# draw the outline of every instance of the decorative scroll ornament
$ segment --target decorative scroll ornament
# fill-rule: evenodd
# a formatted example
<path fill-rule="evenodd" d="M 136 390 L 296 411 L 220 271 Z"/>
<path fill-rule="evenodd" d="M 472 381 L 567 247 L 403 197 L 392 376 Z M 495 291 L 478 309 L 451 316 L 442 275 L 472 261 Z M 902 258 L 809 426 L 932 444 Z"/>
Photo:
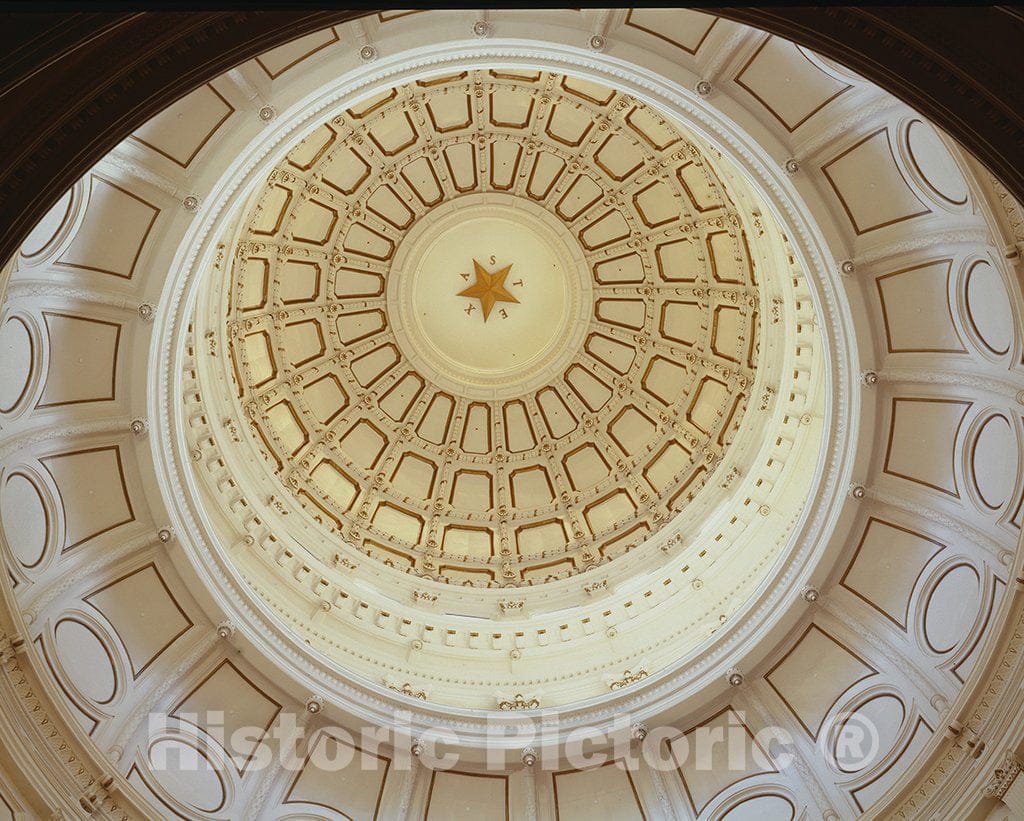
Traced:
<path fill-rule="evenodd" d="M 414 602 L 429 605 L 435 604 L 437 602 L 438 598 L 437 594 L 432 592 L 420 589 L 415 589 L 412 595 Z"/>
<path fill-rule="evenodd" d="M 384 680 L 385 685 L 390 689 L 409 697 L 425 701 L 427 700 L 427 692 L 421 689 L 417 689 L 408 681 L 401 683 L 389 677 Z"/>
<path fill-rule="evenodd" d="M 1000 766 L 996 768 L 984 790 L 984 796 L 1001 800 L 1022 770 L 1022 764 L 1012 752 L 1007 751 Z"/>
<path fill-rule="evenodd" d="M 614 691 L 623 688 L 646 678 L 649 674 L 645 666 L 640 666 L 634 671 L 630 669 L 624 670 L 622 677 L 608 682 L 609 688 Z"/>
<path fill-rule="evenodd" d="M 540 706 L 540 700 L 535 696 L 526 697 L 521 693 L 517 693 L 510 698 L 499 696 L 498 701 L 498 709 L 504 711 L 538 709 Z"/>

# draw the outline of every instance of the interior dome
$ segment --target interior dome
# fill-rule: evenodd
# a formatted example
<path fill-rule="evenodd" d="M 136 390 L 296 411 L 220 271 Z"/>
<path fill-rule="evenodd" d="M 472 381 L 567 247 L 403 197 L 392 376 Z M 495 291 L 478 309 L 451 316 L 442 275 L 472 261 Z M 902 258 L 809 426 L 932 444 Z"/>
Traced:
<path fill-rule="evenodd" d="M 57 792 L 103 818 L 263 818 L 674 819 L 996 818 L 1019 767 L 1024 498 L 1024 306 L 1011 252 L 1023 211 L 972 157 L 907 106 L 840 66 L 782 39 L 699 11 L 551 10 L 383 12 L 304 36 L 218 76 L 138 129 L 61 198 L 0 272 L 0 551 L 5 569 L 0 612 L 0 803 L 37 816 Z M 849 727 L 864 729 L 874 745 L 860 758 L 849 749 Z M 708 733 L 726 739 L 706 760 L 687 755 Z"/>
<path fill-rule="evenodd" d="M 291 496 L 324 525 L 373 557 L 422 577 L 483 586 L 534 584 L 568 576 L 613 558 L 660 530 L 695 496 L 718 466 L 742 421 L 757 370 L 759 319 L 765 315 L 738 210 L 701 149 L 650 107 L 604 86 L 551 73 L 477 70 L 396 86 L 346 110 L 302 140 L 273 171 L 245 217 L 224 295 L 211 315 L 229 317 L 218 337 L 239 393 L 231 417 L 249 417 L 251 436 Z"/>
<path fill-rule="evenodd" d="M 691 655 L 733 618 L 732 631 L 751 629 L 734 618 L 759 586 L 786 587 L 772 576 L 808 520 L 805 502 L 820 453 L 825 410 L 822 347 L 813 318 L 808 284 L 762 198 L 721 153 L 676 121 L 625 92 L 567 74 L 506 68 L 431 75 L 358 98 L 312 131 L 301 131 L 238 214 L 224 210 L 222 244 L 236 249 L 229 262 L 191 280 L 198 293 L 195 317 L 181 329 L 207 349 L 179 365 L 199 390 L 185 394 L 190 419 L 221 419 L 225 424 L 198 424 L 185 434 L 203 512 L 219 507 L 221 521 L 199 538 L 223 545 L 247 530 L 255 547 L 217 560 L 228 571 L 241 570 L 248 589 L 293 636 L 309 643 L 369 692 L 408 689 L 430 703 L 490 710 L 521 693 L 545 708 L 610 695 L 630 676 L 692 678 Z M 275 486 L 258 526 L 233 500 L 267 494 Z M 457 673 L 448 664 L 451 652 L 463 653 Z M 666 613 L 689 610 L 681 622 Z"/>

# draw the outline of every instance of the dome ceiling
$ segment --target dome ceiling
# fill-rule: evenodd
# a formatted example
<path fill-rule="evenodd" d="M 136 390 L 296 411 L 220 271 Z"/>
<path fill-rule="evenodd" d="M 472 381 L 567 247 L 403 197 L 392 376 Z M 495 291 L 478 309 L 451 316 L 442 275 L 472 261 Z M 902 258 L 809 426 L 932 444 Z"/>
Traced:
<path fill-rule="evenodd" d="M 0 815 L 142 818 L 591 819 L 693 819 L 701 821 L 948 817 L 1006 821 L 1018 797 L 1021 744 L 1024 435 L 1020 273 L 1021 208 L 965 153 L 910 109 L 846 70 L 775 36 L 687 9 L 383 12 L 299 38 L 204 85 L 136 131 L 69 191 L 0 271 L 0 730 Z M 430 738 L 453 733 L 454 768 L 433 768 Z M 875 748 L 859 761 L 843 733 L 852 725 L 875 731 Z M 706 733 L 725 735 L 708 763 L 687 753 Z M 304 733 L 293 752 L 277 740 L 293 726 Z"/>
<path fill-rule="evenodd" d="M 821 447 L 824 395 L 822 348 L 805 277 L 762 199 L 718 150 L 635 95 L 568 74 L 508 68 L 428 75 L 356 98 L 320 125 L 299 130 L 220 236 L 214 266 L 202 275 L 183 358 L 189 463 L 203 517 L 218 511 L 206 538 L 227 545 L 242 531 L 252 547 L 221 560 L 289 631 L 368 687 L 417 693 L 422 701 L 489 710 L 517 693 L 548 707 L 608 695 L 630 676 L 681 675 L 685 656 L 722 628 L 753 629 L 734 618 L 792 544 Z M 257 520 L 238 499 L 266 499 Z M 683 608 L 690 614 L 682 623 L 665 616 Z M 462 657 L 456 672 L 446 660 L 453 651 Z"/>
<path fill-rule="evenodd" d="M 245 222 L 226 286 L 227 351 L 247 429 L 290 494 L 320 522 L 379 560 L 412 573 L 458 584 L 516 585 L 566 577 L 626 552 L 663 526 L 702 489 L 740 425 L 755 378 L 760 303 L 756 277 L 737 209 L 700 148 L 665 118 L 630 96 L 587 81 L 552 73 L 491 70 L 428 78 L 382 92 L 328 121 L 295 147 L 270 175 Z"/>

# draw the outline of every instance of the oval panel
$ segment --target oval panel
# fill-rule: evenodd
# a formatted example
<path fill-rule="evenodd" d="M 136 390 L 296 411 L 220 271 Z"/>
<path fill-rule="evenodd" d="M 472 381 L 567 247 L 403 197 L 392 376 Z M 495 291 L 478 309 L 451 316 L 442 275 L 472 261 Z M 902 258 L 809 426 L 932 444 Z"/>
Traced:
<path fill-rule="evenodd" d="M 992 510 L 997 510 L 1005 504 L 1014 487 L 1018 465 L 1018 451 L 1013 431 L 1008 419 L 999 413 L 986 420 L 976 435 L 971 452 L 970 468 L 973 481 L 982 502 Z"/>
<path fill-rule="evenodd" d="M 785 797 L 775 794 L 756 796 L 745 800 L 731 808 L 725 815 L 721 816 L 721 821 L 791 821 L 795 816 L 795 809 L 792 803 Z"/>
<path fill-rule="evenodd" d="M 30 258 L 43 252 L 59 234 L 70 216 L 72 201 L 72 191 L 68 190 L 54 206 L 32 230 L 22 244 L 20 252 L 23 257 Z"/>
<path fill-rule="evenodd" d="M 984 345 L 992 352 L 998 355 L 1006 354 L 1009 350 L 1014 336 L 1014 322 L 1009 297 L 1002 277 L 997 269 L 984 259 L 973 264 L 967 276 L 966 299 L 969 321 Z"/>
<path fill-rule="evenodd" d="M 115 669 L 109 651 L 91 627 L 73 619 L 63 619 L 55 626 L 54 641 L 57 657 L 64 672 L 72 684 L 78 691 L 97 704 L 106 704 L 112 699 L 116 691 L 117 682 Z"/>
<path fill-rule="evenodd" d="M 906 144 L 911 162 L 924 183 L 940 198 L 951 205 L 963 205 L 967 202 L 969 195 L 968 185 L 954 159 L 941 140 L 938 134 L 932 126 L 919 120 L 914 120 L 908 127 L 906 134 Z"/>
<path fill-rule="evenodd" d="M 857 772 L 872 767 L 885 758 L 895 745 L 904 722 L 906 713 L 902 701 L 893 695 L 884 694 L 873 697 L 862 703 L 843 720 L 832 742 L 833 759 L 841 770 L 848 773 Z"/>
<path fill-rule="evenodd" d="M 226 791 L 220 775 L 208 758 L 194 746 L 172 738 L 162 738 L 151 744 L 149 751 L 150 768 L 163 789 L 178 801 L 201 812 L 212 813 L 220 810 L 226 799 Z"/>
<path fill-rule="evenodd" d="M 930 649 L 939 654 L 950 652 L 961 643 L 974 623 L 980 608 L 981 584 L 977 571 L 970 565 L 960 564 L 946 571 L 932 589 L 926 601 L 924 620 L 924 637 Z"/>
<path fill-rule="evenodd" d="M 24 321 L 16 317 L 9 317 L 0 328 L 0 413 L 7 413 L 14 409 L 24 396 L 28 386 L 34 362 L 35 352 L 30 332 Z"/>
<path fill-rule="evenodd" d="M 17 560 L 26 568 L 34 568 L 42 559 L 49 539 L 50 527 L 49 517 L 40 491 L 34 481 L 24 474 L 15 473 L 10 475 L 4 485 L 0 506 L 0 520 L 9 545 Z"/>

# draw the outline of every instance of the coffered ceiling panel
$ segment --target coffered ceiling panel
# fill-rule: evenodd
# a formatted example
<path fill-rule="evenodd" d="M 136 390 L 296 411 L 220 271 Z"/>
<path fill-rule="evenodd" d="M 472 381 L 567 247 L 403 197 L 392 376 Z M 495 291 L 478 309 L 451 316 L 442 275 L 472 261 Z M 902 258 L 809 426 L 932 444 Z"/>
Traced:
<path fill-rule="evenodd" d="M 122 644 L 131 663 L 134 677 L 138 678 L 156 659 L 194 625 L 173 595 L 157 567 L 150 563 L 108 583 L 84 596 L 82 600 L 98 611 L 109 623 Z"/>
<path fill-rule="evenodd" d="M 839 204 L 849 219 L 856 234 L 860 235 L 930 213 L 929 209 L 913 191 L 896 162 L 889 130 L 882 128 L 862 138 L 822 165 L 822 171 L 834 192 Z"/>
<path fill-rule="evenodd" d="M 208 83 L 166 109 L 135 132 L 132 138 L 179 166 L 187 168 L 207 143 L 236 110 L 213 85 Z"/>
<path fill-rule="evenodd" d="M 135 517 L 126 480 L 119 446 L 111 445 L 61 453 L 45 457 L 41 461 L 56 485 L 63 514 L 64 534 L 63 550 L 67 551 L 116 527 L 133 521 Z"/>
<path fill-rule="evenodd" d="M 625 25 L 660 39 L 675 47 L 691 54 L 696 54 L 717 21 L 714 17 L 687 9 L 675 10 L 651 8 L 647 9 L 630 9 L 626 15 Z"/>
<path fill-rule="evenodd" d="M 286 805 L 295 804 L 325 808 L 353 821 L 372 821 L 380 817 L 381 800 L 389 774 L 390 760 L 364 751 L 324 729 L 314 736 L 309 745 L 310 751 L 302 767 L 296 774 L 282 803 Z"/>
<path fill-rule="evenodd" d="M 16 560 L 24 567 L 29 569 L 39 565 L 55 537 L 55 525 L 48 503 L 48 494 L 39 478 L 24 472 L 12 472 L 5 477 L 0 495 L 0 519 L 4 533 Z"/>
<path fill-rule="evenodd" d="M 682 781 L 693 812 L 700 816 L 715 797 L 730 787 L 746 779 L 765 773 L 776 772 L 767 750 L 762 749 L 740 715 L 728 707 L 698 726 L 668 742 L 674 760 L 678 762 L 677 774 Z M 738 736 L 741 740 L 739 747 L 731 750 L 733 758 L 729 759 L 730 750 L 724 745 L 707 745 L 707 738 L 724 736 L 731 733 L 730 747 Z M 697 740 L 705 733 L 703 743 Z"/>
<path fill-rule="evenodd" d="M 255 61 L 271 80 L 276 78 L 305 59 L 338 40 L 336 32 L 331 28 L 299 38 L 262 54 Z"/>
<path fill-rule="evenodd" d="M 89 180 L 89 191 L 85 218 L 68 247 L 59 258 L 59 263 L 70 268 L 129 279 L 134 275 L 145 244 L 159 213 L 159 208 L 138 195 L 99 176 L 92 175 Z"/>
<path fill-rule="evenodd" d="M 642 807 L 631 773 L 613 761 L 601 766 L 555 773 L 552 776 L 555 806 L 555 815 L 558 821 L 582 821 L 586 819 L 621 819 L 633 821 L 643 821 L 647 817 Z"/>
<path fill-rule="evenodd" d="M 935 128 L 920 119 L 913 119 L 907 125 L 904 133 L 903 142 L 908 154 L 912 170 L 918 175 L 928 191 L 945 207 L 956 207 L 965 205 L 970 197 L 970 188 L 955 160 L 940 138 Z"/>
<path fill-rule="evenodd" d="M 992 354 L 999 356 L 1008 353 L 1015 337 L 1015 319 L 1011 301 L 1006 297 L 1004 280 L 996 268 L 986 258 L 972 263 L 967 272 L 965 292 L 968 319 L 983 348 Z"/>
<path fill-rule="evenodd" d="M 899 764 L 913 759 L 921 750 L 931 736 L 933 731 L 925 721 L 919 719 L 909 740 L 893 758 L 893 760 L 865 785 L 850 791 L 860 811 L 870 806 L 889 788 L 896 779 L 901 770 Z"/>
<path fill-rule="evenodd" d="M 918 533 L 890 522 L 871 518 L 866 525 L 853 561 L 841 580 L 841 584 L 883 613 L 905 630 L 911 597 L 925 567 L 945 545 Z"/>
<path fill-rule="evenodd" d="M 460 772 L 456 771 L 435 771 L 431 773 L 424 820 L 431 821 L 438 819 L 449 819 L 465 821 L 507 821 L 511 818 L 509 807 L 509 780 L 507 775 Z"/>
<path fill-rule="evenodd" d="M 23 400 L 28 390 L 33 371 L 36 366 L 37 357 L 36 344 L 29 326 L 25 320 L 17 316 L 6 317 L 0 326 L 0 413 L 12 412 Z"/>
<path fill-rule="evenodd" d="M 852 650 L 818 626 L 812 624 L 779 662 L 765 675 L 765 679 L 812 738 L 816 738 L 826 715 L 847 690 L 856 683 L 878 672 Z"/>
<path fill-rule="evenodd" d="M 118 354 L 122 326 L 113 322 L 60 313 L 43 312 L 47 338 L 47 371 L 43 388 L 37 407 L 50 407 L 76 403 L 113 400 L 116 394 Z"/>
<path fill-rule="evenodd" d="M 955 467 L 954 447 L 960 428 L 971 405 L 969 401 L 908 397 L 894 397 L 892 401 L 888 445 L 885 457 L 885 472 L 956 497 L 960 494 Z"/>
<path fill-rule="evenodd" d="M 814 61 L 799 47 L 778 37 L 769 37 L 762 43 L 736 76 L 736 83 L 747 91 L 759 102 L 790 132 L 794 131 L 812 116 L 841 95 L 851 90 L 851 85 L 831 75 Z"/>
<path fill-rule="evenodd" d="M 168 714 L 198 727 L 215 739 L 223 739 L 238 771 L 244 773 L 282 706 L 228 659 L 219 663 L 199 681 Z"/>
<path fill-rule="evenodd" d="M 953 259 L 942 259 L 878 276 L 876 281 L 883 314 L 887 345 L 890 353 L 940 352 L 961 353 L 966 352 L 954 323 L 950 303 L 950 281 Z"/>

